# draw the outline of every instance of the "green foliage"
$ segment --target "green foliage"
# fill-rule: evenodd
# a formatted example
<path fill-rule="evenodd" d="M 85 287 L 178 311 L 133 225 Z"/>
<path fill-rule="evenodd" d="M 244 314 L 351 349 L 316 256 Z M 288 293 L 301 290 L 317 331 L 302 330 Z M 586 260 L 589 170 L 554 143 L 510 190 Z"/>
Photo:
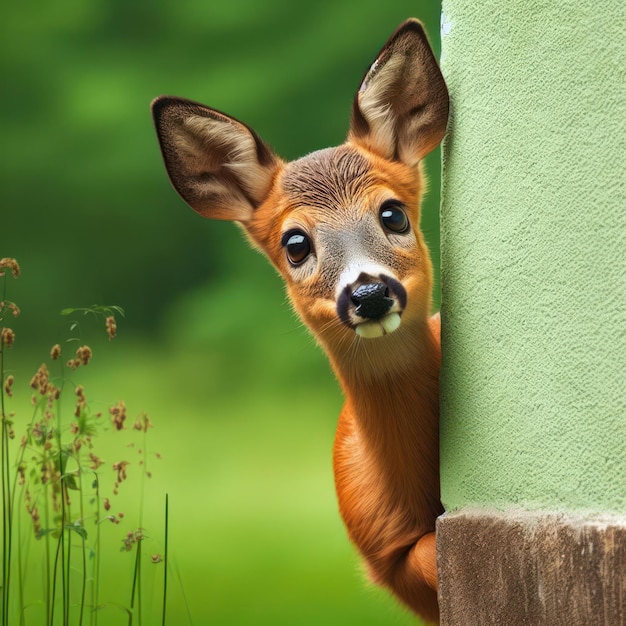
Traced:
<path fill-rule="evenodd" d="M 124 311 L 121 307 L 117 306 L 93 305 L 89 307 L 63 308 L 59 313 L 63 316 L 68 316 L 77 313 L 81 313 L 84 315 L 92 314 L 93 315 L 109 316 L 117 314 L 123 317 L 125 315 Z"/>
<path fill-rule="evenodd" d="M 129 461 L 123 460 L 109 464 L 95 451 L 99 435 L 107 430 L 117 432 L 125 430 L 126 404 L 120 401 L 109 409 L 110 422 L 99 412 L 93 412 L 86 398 L 84 387 L 76 382 L 77 372 L 91 362 L 94 353 L 88 345 L 79 346 L 73 357 L 64 363 L 62 345 L 56 344 L 50 352 L 50 362 L 42 364 L 27 386 L 10 373 L 8 350 L 13 351 L 16 335 L 11 328 L 3 325 L 8 315 L 13 319 L 19 315 L 19 307 L 7 299 L 9 274 L 17 279 L 21 270 L 14 259 L 3 257 L 0 261 L 0 278 L 3 296 L 0 302 L 0 382 L 2 517 L 2 570 L 0 623 L 4 626 L 18 623 L 22 626 L 35 623 L 26 610 L 43 597 L 45 625 L 97 626 L 100 616 L 111 604 L 100 593 L 100 574 L 116 536 L 102 531 L 102 524 L 127 525 L 125 514 L 109 512 L 126 478 Z M 148 538 L 143 528 L 143 506 L 144 478 L 151 475 L 147 468 L 147 432 L 153 425 L 145 413 L 140 413 L 130 431 L 140 435 L 140 470 L 139 527 L 128 531 L 122 539 L 122 551 L 135 553 L 128 611 L 129 625 L 142 623 L 141 575 L 142 543 Z M 118 306 L 93 306 L 88 308 L 64 309 L 62 315 L 91 315 L 101 319 L 110 339 L 115 336 L 116 323 L 113 313 L 124 314 Z M 9 409 L 18 390 L 32 394 L 32 416 L 29 422 Z M 25 431 L 18 446 L 12 445 L 17 427 Z M 128 440 L 117 444 L 117 453 L 127 455 Z M 112 470 L 116 473 L 115 483 L 103 479 L 104 472 Z M 33 533 L 37 541 L 32 548 L 29 544 Z M 29 596 L 32 588 L 38 588 L 35 597 Z M 72 323 L 69 330 L 77 330 L 78 324 Z M 163 560 L 152 558 L 155 565 Z"/>

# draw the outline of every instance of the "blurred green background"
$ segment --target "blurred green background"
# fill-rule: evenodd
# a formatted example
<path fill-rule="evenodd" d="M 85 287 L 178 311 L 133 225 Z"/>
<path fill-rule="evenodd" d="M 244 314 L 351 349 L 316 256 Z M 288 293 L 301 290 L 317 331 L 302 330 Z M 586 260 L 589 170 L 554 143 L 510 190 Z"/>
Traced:
<path fill-rule="evenodd" d="M 24 275 L 10 284 L 10 298 L 22 307 L 9 366 L 16 375 L 18 420 L 29 418 L 27 381 L 54 343 L 64 338 L 68 321 L 57 314 L 62 308 L 96 303 L 122 305 L 128 317 L 120 321 L 117 341 L 94 346 L 94 362 L 77 377 L 104 407 L 123 397 L 132 415 L 145 409 L 155 424 L 149 444 L 164 455 L 146 492 L 145 527 L 161 552 L 163 495 L 170 493 L 170 547 L 177 575 L 171 579 L 170 624 L 187 624 L 185 597 L 194 624 L 412 624 L 416 621 L 386 595 L 365 583 L 361 567 L 336 512 L 330 451 L 341 397 L 324 356 L 288 307 L 280 281 L 266 262 L 249 248 L 234 225 L 200 219 L 171 189 L 162 164 L 147 105 L 159 94 L 179 95 L 208 104 L 248 123 L 287 160 L 342 141 L 347 131 L 351 102 L 361 77 L 395 27 L 409 15 L 424 20 L 438 55 L 440 3 L 430 1 L 293 3 L 284 0 L 215 2 L 136 2 L 125 0 L 35 0 L 3 7 L 1 66 L 4 96 L 0 101 L 1 166 L 0 255 L 18 258 Z M 423 227 L 438 267 L 439 152 L 427 158 L 430 189 L 423 207 Z M 113 555 L 103 595 L 126 594 L 115 586 L 131 579 L 129 560 Z M 121 493 L 120 506 L 131 512 L 138 494 Z M 120 624 L 118 614 L 103 612 L 103 623 Z M 103 442 L 112 459 L 116 442 Z"/>

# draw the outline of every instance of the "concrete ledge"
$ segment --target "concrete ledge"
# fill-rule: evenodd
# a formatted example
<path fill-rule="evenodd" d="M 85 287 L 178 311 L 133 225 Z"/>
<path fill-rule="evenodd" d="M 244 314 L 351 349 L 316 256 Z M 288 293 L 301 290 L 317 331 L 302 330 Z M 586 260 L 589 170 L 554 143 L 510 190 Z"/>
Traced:
<path fill-rule="evenodd" d="M 588 519 L 554 514 L 506 513 L 486 511 L 462 511 L 439 518 L 437 525 L 437 538 L 440 612 L 442 626 L 562 626 L 626 626 L 626 516 L 601 519 Z"/>

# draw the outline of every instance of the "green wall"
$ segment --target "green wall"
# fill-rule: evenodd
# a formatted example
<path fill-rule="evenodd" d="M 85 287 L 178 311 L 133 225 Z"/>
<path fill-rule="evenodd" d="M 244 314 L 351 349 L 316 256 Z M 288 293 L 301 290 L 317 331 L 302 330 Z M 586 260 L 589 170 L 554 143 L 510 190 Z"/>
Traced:
<path fill-rule="evenodd" d="M 443 0 L 442 66 L 451 94 L 451 122 L 444 146 L 442 216 L 443 367 L 442 378 L 442 497 L 448 510 L 475 506 L 601 512 L 626 513 L 625 316 L 626 241 L 624 168 L 625 52 L 623 0 L 552 2 L 537 0 Z"/>

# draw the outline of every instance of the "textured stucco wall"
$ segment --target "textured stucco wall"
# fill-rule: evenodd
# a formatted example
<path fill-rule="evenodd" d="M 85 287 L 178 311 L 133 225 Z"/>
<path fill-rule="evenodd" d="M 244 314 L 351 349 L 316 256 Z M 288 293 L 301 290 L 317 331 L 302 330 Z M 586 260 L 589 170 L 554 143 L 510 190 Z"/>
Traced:
<path fill-rule="evenodd" d="M 625 73 L 624 0 L 443 0 L 442 67 L 451 95 L 452 115 L 444 149 L 442 220 L 442 303 L 444 364 L 442 374 L 442 497 L 448 511 L 470 506 L 626 513 L 626 314 Z"/>

